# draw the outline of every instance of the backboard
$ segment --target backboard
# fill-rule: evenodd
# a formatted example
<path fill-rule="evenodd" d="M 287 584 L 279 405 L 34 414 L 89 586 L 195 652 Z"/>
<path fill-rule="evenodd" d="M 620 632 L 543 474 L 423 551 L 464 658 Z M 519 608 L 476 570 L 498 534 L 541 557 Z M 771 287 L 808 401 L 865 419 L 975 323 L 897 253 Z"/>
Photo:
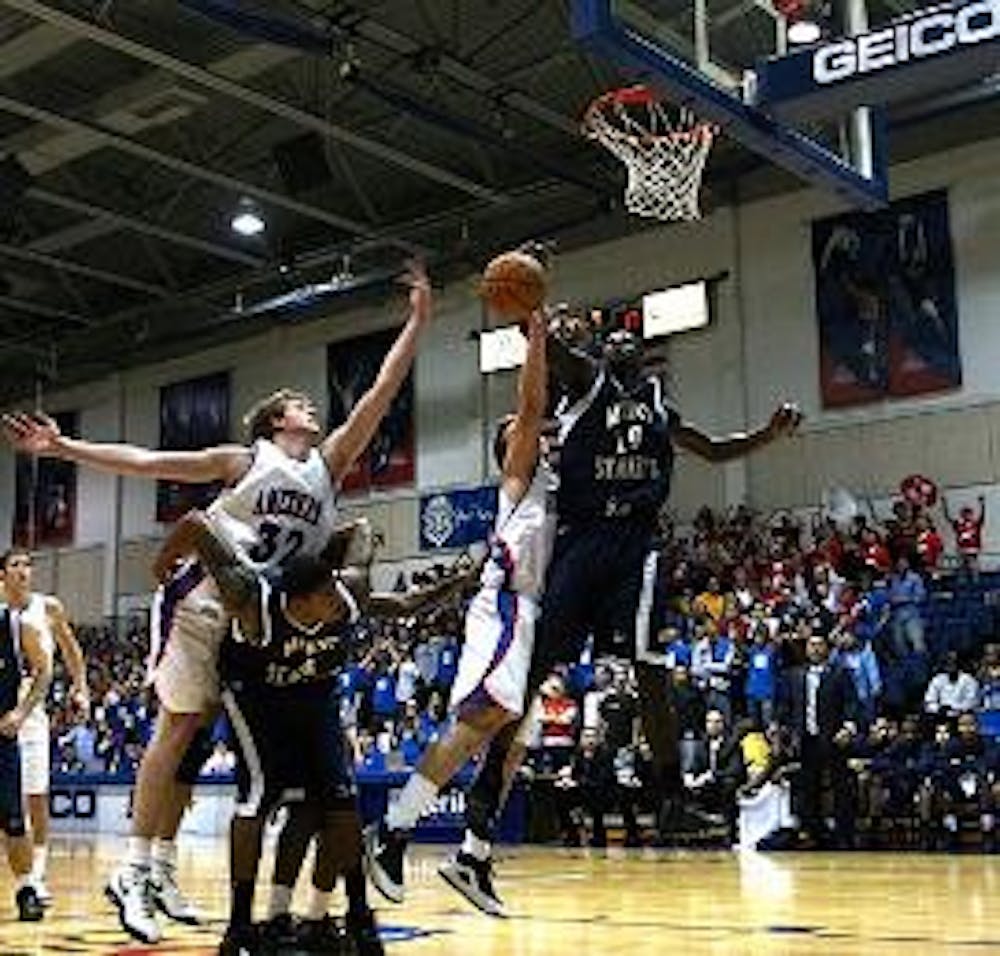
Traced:
<path fill-rule="evenodd" d="M 630 78 L 654 88 L 670 100 L 720 127 L 723 133 L 810 183 L 835 193 L 851 206 L 874 210 L 888 199 L 888 165 L 884 114 L 886 105 L 987 75 L 1000 59 L 1000 0 L 980 0 L 935 6 L 932 10 L 914 10 L 911 0 L 878 3 L 878 21 L 870 27 L 866 0 L 802 0 L 802 5 L 822 12 L 824 36 L 810 46 L 790 47 L 787 21 L 768 0 L 573 0 L 573 27 L 576 40 L 625 69 Z"/>

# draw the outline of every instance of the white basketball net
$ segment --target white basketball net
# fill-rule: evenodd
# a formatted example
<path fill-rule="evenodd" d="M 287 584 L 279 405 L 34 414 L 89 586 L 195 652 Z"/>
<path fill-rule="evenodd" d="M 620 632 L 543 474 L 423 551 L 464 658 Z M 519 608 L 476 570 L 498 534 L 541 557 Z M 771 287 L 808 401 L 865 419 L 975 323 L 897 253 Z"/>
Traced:
<path fill-rule="evenodd" d="M 627 182 L 624 200 L 627 210 L 634 215 L 668 221 L 689 221 L 700 219 L 699 193 L 706 161 L 714 140 L 715 128 L 682 108 L 672 112 L 643 86 L 606 94 L 592 103 L 583 120 L 584 134 L 599 142 L 626 166 Z"/>

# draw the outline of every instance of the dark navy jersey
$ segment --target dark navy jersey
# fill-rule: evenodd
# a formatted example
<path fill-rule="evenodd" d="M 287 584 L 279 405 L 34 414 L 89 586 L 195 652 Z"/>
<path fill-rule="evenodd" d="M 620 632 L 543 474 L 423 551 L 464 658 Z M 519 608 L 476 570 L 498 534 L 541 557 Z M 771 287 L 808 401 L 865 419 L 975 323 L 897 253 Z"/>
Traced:
<path fill-rule="evenodd" d="M 587 393 L 574 403 L 564 402 L 559 412 L 558 480 L 557 509 L 559 523 L 563 525 L 605 519 L 652 520 L 669 496 L 674 461 L 671 432 L 679 421 L 677 413 L 663 404 L 661 382 L 655 377 L 643 378 L 627 390 L 606 369 L 602 369 Z"/>
<path fill-rule="evenodd" d="M 237 621 L 233 622 L 230 635 L 225 640 L 222 651 L 222 678 L 228 683 L 264 684 L 273 687 L 288 687 L 331 682 L 346 658 L 349 643 L 347 636 L 361 615 L 355 597 L 339 580 L 336 585 L 348 609 L 348 618 L 340 624 L 331 625 L 323 622 L 309 627 L 298 622 L 288 612 L 288 595 L 265 576 L 258 578 L 258 597 L 260 604 L 260 632 L 258 641 L 251 643 L 246 640 Z"/>
<path fill-rule="evenodd" d="M 20 645 L 19 617 L 8 605 L 0 604 L 0 715 L 10 712 L 17 706 L 22 673 L 22 659 Z"/>

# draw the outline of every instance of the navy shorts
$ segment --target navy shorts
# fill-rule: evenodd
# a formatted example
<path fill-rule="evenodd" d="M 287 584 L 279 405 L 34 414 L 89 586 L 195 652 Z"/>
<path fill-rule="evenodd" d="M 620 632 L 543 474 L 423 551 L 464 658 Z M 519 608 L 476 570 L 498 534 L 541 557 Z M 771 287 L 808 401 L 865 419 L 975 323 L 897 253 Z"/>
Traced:
<path fill-rule="evenodd" d="M 632 660 L 640 659 L 655 636 L 651 633 L 656 621 L 662 618 L 664 603 L 659 554 L 649 523 L 610 521 L 585 526 L 561 528 L 557 535 L 549 567 L 542 604 L 541 619 L 537 627 L 529 695 L 556 665 L 578 662 L 588 634 L 595 634 L 595 654 L 620 656 Z"/>
<path fill-rule="evenodd" d="M 26 831 L 23 802 L 20 747 L 16 738 L 0 737 L 0 829 L 10 837 L 19 837 L 25 835 Z"/>
<path fill-rule="evenodd" d="M 316 801 L 331 807 L 354 801 L 357 793 L 352 757 L 345 740 L 340 717 L 339 697 L 333 682 L 278 689 L 254 683 L 231 682 L 224 687 L 222 697 L 233 732 L 238 757 L 237 778 L 239 797 L 237 813 L 243 816 L 266 814 L 281 804 L 304 800 Z"/>

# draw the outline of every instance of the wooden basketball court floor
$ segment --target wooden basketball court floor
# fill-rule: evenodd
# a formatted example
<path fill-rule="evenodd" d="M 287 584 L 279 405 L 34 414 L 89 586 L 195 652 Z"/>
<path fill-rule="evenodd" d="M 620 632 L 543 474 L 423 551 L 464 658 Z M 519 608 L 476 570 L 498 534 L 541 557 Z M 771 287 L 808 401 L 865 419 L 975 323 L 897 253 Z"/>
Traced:
<path fill-rule="evenodd" d="M 1000 954 L 1000 857 L 897 854 L 750 854 L 661 851 L 568 851 L 537 847 L 504 850 L 499 863 L 499 885 L 511 913 L 507 920 L 488 919 L 467 907 L 435 874 L 444 848 L 417 847 L 409 874 L 409 900 L 403 907 L 378 906 L 389 954 L 432 956 L 457 953 L 528 956 L 695 954 L 865 954 Z M 193 929 L 167 923 L 164 942 L 154 948 L 132 943 L 124 936 L 101 894 L 104 877 L 123 851 L 123 840 L 77 837 L 54 840 L 50 884 L 57 901 L 44 924 L 19 924 L 13 919 L 10 874 L 0 876 L 0 956 L 88 955 L 133 956 L 151 951 L 170 956 L 214 955 L 226 908 L 226 855 L 223 840 L 186 840 L 181 855 L 181 880 L 207 915 L 207 925 Z"/>

